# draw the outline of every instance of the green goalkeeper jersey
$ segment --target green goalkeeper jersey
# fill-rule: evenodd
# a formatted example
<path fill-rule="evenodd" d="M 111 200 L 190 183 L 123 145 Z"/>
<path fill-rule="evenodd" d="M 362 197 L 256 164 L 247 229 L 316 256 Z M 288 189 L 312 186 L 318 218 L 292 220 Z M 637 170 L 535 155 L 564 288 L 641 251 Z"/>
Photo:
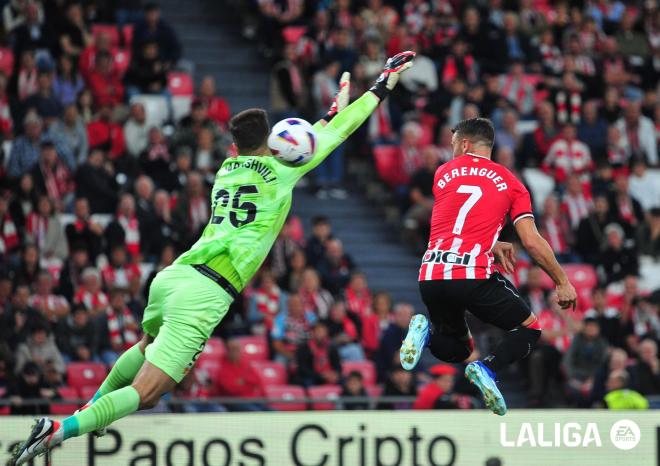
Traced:
<path fill-rule="evenodd" d="M 267 256 L 285 221 L 291 206 L 293 188 L 299 179 L 322 162 L 332 151 L 344 141 L 365 121 L 378 105 L 379 100 L 369 91 L 337 115 L 324 127 L 317 123 L 315 127 L 318 147 L 312 160 L 303 166 L 289 167 L 279 163 L 273 156 L 240 156 L 225 160 L 217 173 L 211 195 L 211 217 L 200 238 L 191 248 L 176 259 L 177 264 L 206 265 L 225 278 L 238 290 L 242 290 L 257 271 Z"/>

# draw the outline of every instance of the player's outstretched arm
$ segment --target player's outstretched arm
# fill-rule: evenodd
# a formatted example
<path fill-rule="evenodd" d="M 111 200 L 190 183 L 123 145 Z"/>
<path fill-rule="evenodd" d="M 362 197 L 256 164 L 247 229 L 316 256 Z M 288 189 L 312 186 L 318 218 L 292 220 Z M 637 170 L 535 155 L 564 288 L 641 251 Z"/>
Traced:
<path fill-rule="evenodd" d="M 339 84 L 339 89 L 336 94 L 330 107 L 328 113 L 314 124 L 313 128 L 318 131 L 327 125 L 338 113 L 342 111 L 348 106 L 350 98 L 350 78 L 351 76 L 349 72 L 344 72 L 341 76 Z"/>
<path fill-rule="evenodd" d="M 571 307 L 575 308 L 577 301 L 577 295 L 575 289 L 569 281 L 566 274 L 558 262 L 551 248 L 547 242 L 539 233 L 534 222 L 533 218 L 522 218 L 515 223 L 515 229 L 524 247 L 541 268 L 551 277 L 556 286 L 557 297 L 559 305 L 564 309 Z"/>
<path fill-rule="evenodd" d="M 317 128 L 318 148 L 314 157 L 310 162 L 296 169 L 298 174 L 302 176 L 317 166 L 337 147 L 343 142 L 366 121 L 380 103 L 398 83 L 399 75 L 413 65 L 414 52 L 402 52 L 388 59 L 381 74 L 372 87 L 359 98 L 343 110 L 336 113 L 325 127 L 318 129 L 319 123 L 313 127 Z"/>

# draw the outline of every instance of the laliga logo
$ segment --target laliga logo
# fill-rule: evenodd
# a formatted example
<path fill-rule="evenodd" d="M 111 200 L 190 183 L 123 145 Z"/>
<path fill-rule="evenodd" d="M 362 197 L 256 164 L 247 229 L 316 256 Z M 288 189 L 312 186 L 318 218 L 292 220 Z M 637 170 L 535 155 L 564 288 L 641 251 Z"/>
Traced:
<path fill-rule="evenodd" d="M 554 423 L 552 427 L 547 430 L 544 423 L 521 423 L 516 437 L 509 438 L 509 434 L 506 423 L 500 423 L 500 444 L 504 447 L 560 447 L 569 448 L 594 446 L 602 447 L 601 437 L 596 423 L 587 423 L 585 427 L 575 422 L 569 422 L 564 424 Z M 610 439 L 614 447 L 623 450 L 629 450 L 635 448 L 641 440 L 641 432 L 639 427 L 633 420 L 620 420 L 613 424 L 610 431 Z"/>

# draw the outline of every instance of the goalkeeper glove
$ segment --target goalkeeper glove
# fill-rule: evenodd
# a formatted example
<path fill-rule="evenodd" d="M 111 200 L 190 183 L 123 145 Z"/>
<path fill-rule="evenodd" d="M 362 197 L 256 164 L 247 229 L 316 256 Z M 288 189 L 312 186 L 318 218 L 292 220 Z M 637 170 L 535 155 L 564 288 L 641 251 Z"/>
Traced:
<path fill-rule="evenodd" d="M 383 70 L 383 71 L 374 84 L 369 90 L 379 97 L 381 101 L 385 99 L 389 93 L 396 85 L 399 79 L 399 75 L 413 65 L 412 61 L 416 55 L 415 52 L 409 51 L 404 51 L 388 59 Z"/>
<path fill-rule="evenodd" d="M 338 92 L 335 96 L 328 112 L 323 119 L 328 122 L 331 121 L 334 116 L 348 106 L 350 95 L 350 72 L 344 72 L 340 79 Z"/>

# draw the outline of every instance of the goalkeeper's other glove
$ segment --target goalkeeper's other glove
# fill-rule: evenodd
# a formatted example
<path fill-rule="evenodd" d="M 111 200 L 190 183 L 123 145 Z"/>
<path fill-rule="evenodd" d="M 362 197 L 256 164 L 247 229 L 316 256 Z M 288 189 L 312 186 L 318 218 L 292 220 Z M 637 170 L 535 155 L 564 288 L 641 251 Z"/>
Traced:
<path fill-rule="evenodd" d="M 404 51 L 388 59 L 383 70 L 383 71 L 374 84 L 369 90 L 379 97 L 381 101 L 385 99 L 389 93 L 396 85 L 399 79 L 399 74 L 413 66 L 412 61 L 416 55 L 415 52 L 409 51 Z"/>
<path fill-rule="evenodd" d="M 322 118 L 327 122 L 331 121 L 334 116 L 348 106 L 350 95 L 350 72 L 344 72 L 340 78 L 339 89 L 334 98 L 328 113 Z"/>

